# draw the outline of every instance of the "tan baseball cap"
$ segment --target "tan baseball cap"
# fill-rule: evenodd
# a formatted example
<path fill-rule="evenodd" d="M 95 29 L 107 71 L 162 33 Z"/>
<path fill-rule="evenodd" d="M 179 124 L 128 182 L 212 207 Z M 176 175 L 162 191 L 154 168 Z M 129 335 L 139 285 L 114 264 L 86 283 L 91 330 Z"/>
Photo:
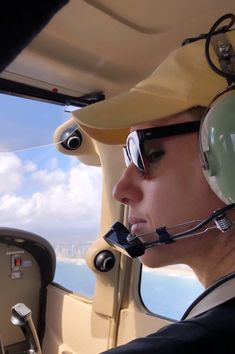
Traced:
<path fill-rule="evenodd" d="M 119 95 L 73 112 L 73 117 L 76 121 L 90 136 L 99 141 L 108 144 L 123 144 L 131 126 L 170 116 L 196 106 L 208 106 L 214 97 L 228 85 L 226 80 L 211 69 L 208 64 L 204 52 L 205 40 L 203 39 L 181 47 L 170 54 L 157 68 L 150 76 L 138 84 L 128 92 Z M 225 34 L 235 50 L 235 30 Z M 210 51 L 211 59 L 216 66 L 220 68 L 216 53 L 211 46 Z"/>

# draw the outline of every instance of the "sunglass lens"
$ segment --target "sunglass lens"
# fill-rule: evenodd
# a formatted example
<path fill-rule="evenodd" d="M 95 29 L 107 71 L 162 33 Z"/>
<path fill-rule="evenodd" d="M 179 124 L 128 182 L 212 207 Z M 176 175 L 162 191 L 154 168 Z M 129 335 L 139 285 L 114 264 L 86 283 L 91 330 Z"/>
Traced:
<path fill-rule="evenodd" d="M 130 138 L 129 142 L 128 143 L 128 147 L 127 147 L 129 151 L 130 157 L 132 161 L 137 168 L 142 171 L 144 171 L 144 167 L 142 157 L 140 152 L 139 147 L 136 143 L 134 139 Z"/>
<path fill-rule="evenodd" d="M 123 146 L 123 149 L 124 159 L 126 167 L 128 167 L 131 162 L 131 158 L 129 154 L 128 150 L 126 146 Z"/>

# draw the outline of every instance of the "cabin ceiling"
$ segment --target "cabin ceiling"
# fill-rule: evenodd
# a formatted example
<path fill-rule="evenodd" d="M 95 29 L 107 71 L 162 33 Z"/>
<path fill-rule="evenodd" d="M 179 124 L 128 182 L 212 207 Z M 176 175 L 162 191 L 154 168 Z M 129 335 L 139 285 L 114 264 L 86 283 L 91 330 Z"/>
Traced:
<path fill-rule="evenodd" d="M 102 91 L 109 97 L 129 89 L 152 72 L 155 68 L 172 50 L 180 45 L 183 39 L 208 31 L 211 25 L 222 15 L 229 12 L 235 13 L 235 0 L 118 0 L 70 0 L 69 4 L 62 8 L 36 38 L 21 53 L 7 68 L 1 75 L 1 77 L 51 90 L 56 87 L 60 93 L 78 96 L 95 91 Z"/>

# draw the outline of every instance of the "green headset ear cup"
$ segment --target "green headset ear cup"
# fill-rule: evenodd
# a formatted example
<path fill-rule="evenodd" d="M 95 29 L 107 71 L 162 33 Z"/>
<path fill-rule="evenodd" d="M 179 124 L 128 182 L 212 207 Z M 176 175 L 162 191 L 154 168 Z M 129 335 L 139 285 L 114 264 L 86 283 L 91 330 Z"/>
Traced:
<path fill-rule="evenodd" d="M 204 170 L 204 174 L 210 186 L 219 198 L 227 204 L 234 203 L 235 201 L 235 90 L 231 90 L 220 96 L 213 104 L 203 120 L 201 125 L 200 134 L 200 147 L 205 166 Z"/>
<path fill-rule="evenodd" d="M 215 176 L 216 174 L 216 167 L 218 167 L 214 158 L 214 156 L 210 150 L 204 152 L 205 158 L 207 162 L 207 172 L 209 177 Z"/>

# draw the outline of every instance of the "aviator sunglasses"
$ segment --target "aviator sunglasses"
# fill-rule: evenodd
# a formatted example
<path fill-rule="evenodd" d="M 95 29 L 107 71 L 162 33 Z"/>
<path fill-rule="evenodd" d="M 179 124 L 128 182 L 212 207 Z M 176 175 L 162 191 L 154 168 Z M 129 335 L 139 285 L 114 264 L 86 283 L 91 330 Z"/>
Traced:
<path fill-rule="evenodd" d="M 146 142 L 153 139 L 157 139 L 180 135 L 189 133 L 198 132 L 200 127 L 200 121 L 191 121 L 193 122 L 188 122 L 151 128 L 147 129 L 137 130 L 130 133 L 127 138 L 126 144 L 123 148 L 125 163 L 128 167 L 132 162 L 142 173 L 147 171 L 147 162 L 148 160 L 146 156 L 145 145 Z"/>

